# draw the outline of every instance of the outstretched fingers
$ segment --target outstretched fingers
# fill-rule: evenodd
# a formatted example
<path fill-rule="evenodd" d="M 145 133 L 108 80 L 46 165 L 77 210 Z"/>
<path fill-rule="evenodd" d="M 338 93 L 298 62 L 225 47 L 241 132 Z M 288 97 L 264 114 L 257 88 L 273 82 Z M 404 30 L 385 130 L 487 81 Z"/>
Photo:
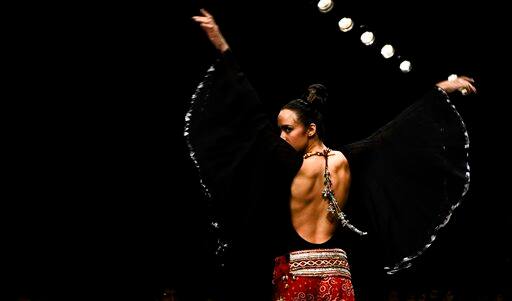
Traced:
<path fill-rule="evenodd" d="M 213 17 L 206 9 L 202 8 L 201 7 L 200 11 L 203 15 L 203 16 L 211 18 L 213 18 Z"/>
<path fill-rule="evenodd" d="M 205 9 L 200 9 L 202 16 L 193 16 L 192 19 L 197 22 L 200 23 L 201 26 L 205 28 L 212 28 L 216 25 L 214 19 L 212 15 L 208 13 Z"/>
<path fill-rule="evenodd" d="M 475 87 L 470 83 L 469 82 L 467 87 L 472 93 L 476 93 L 477 91 Z"/>
<path fill-rule="evenodd" d="M 466 76 L 461 76 L 458 78 L 462 87 L 461 86 L 461 90 L 466 90 L 465 94 L 472 93 L 476 93 L 477 91 L 474 85 L 474 79 Z"/>
<path fill-rule="evenodd" d="M 212 15 L 204 9 L 200 9 L 201 15 L 193 16 L 192 19 L 198 23 L 205 32 L 210 40 L 216 48 L 222 52 L 226 51 L 229 47 L 221 33 Z"/>
<path fill-rule="evenodd" d="M 472 83 L 474 83 L 474 79 L 467 76 L 461 76 L 457 78 L 463 79 Z"/>
<path fill-rule="evenodd" d="M 448 83 L 449 82 L 453 83 L 453 88 L 461 92 L 463 95 L 472 94 L 476 93 L 477 91 L 474 85 L 475 81 L 474 79 L 467 76 L 456 76 L 456 78 L 454 79 L 448 79 Z"/>
<path fill-rule="evenodd" d="M 209 17 L 197 16 L 193 16 L 192 18 L 196 21 L 200 23 L 204 23 L 211 22 L 211 19 L 207 18 Z"/>

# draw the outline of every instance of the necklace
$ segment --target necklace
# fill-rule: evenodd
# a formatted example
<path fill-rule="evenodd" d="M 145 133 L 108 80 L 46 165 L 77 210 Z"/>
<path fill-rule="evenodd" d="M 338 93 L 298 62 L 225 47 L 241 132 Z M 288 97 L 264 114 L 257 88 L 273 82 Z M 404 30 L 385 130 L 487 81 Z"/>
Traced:
<path fill-rule="evenodd" d="M 329 170 L 328 169 L 328 155 L 334 155 L 328 147 L 322 151 L 312 152 L 305 153 L 303 157 L 306 159 L 312 156 L 322 156 L 325 158 L 324 181 L 324 188 L 322 191 L 322 197 L 328 204 L 328 211 L 339 219 L 341 225 L 348 228 L 354 232 L 360 235 L 365 235 L 368 233 L 358 229 L 350 223 L 345 214 L 342 212 L 336 199 L 332 187 L 332 183 Z"/>
<path fill-rule="evenodd" d="M 332 155 L 330 154 L 331 150 L 328 148 L 327 148 L 322 151 L 312 152 L 308 152 L 303 155 L 303 158 L 306 159 L 312 156 L 325 156 L 323 157 L 327 158 L 327 156 Z"/>

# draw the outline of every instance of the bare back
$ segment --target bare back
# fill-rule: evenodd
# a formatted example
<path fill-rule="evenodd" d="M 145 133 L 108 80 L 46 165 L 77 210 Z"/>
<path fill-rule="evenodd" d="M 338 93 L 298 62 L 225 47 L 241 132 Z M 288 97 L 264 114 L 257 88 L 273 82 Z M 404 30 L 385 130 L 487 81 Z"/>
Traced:
<path fill-rule="evenodd" d="M 291 197 L 290 201 L 292 221 L 294 227 L 297 232 L 302 238 L 311 243 L 321 243 L 325 242 L 331 238 L 337 225 L 337 220 L 328 211 L 328 203 L 322 198 L 322 191 L 324 187 L 324 173 L 326 161 L 325 156 L 311 156 L 303 161 L 301 168 L 293 180 L 291 188 Z M 342 208 L 347 198 L 350 184 L 350 172 L 348 163 L 346 158 L 340 151 L 331 151 L 328 157 L 328 167 L 331 177 L 333 191 L 340 207 Z"/>

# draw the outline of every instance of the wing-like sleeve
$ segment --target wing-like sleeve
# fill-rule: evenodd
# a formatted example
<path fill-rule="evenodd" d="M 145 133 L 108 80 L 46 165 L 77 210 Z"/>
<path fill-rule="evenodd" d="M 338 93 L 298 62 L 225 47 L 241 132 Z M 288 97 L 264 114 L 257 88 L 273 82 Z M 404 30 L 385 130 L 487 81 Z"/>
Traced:
<path fill-rule="evenodd" d="M 384 261 L 387 272 L 391 274 L 407 267 L 433 243 L 440 228 L 444 227 L 468 190 L 470 177 L 468 159 L 469 139 L 464 122 L 446 94 L 437 89 L 432 89 L 419 100 L 406 109 L 394 119 L 367 138 L 349 145 L 344 149 L 353 165 L 353 191 L 356 196 L 359 210 L 363 210 L 370 235 L 379 246 L 379 254 Z"/>
<path fill-rule="evenodd" d="M 185 117 L 185 134 L 191 157 L 195 164 L 200 170 L 202 185 L 209 198 L 213 192 L 218 196 L 223 193 L 237 165 L 251 148 L 261 130 L 270 126 L 267 116 L 263 113 L 259 99 L 237 64 L 232 53 L 228 49 L 209 69 L 204 79 L 198 86 L 191 100 L 190 108 Z"/>
<path fill-rule="evenodd" d="M 255 91 L 236 62 L 231 52 L 227 50 L 209 70 L 192 97 L 190 107 L 185 117 L 185 138 L 193 161 L 199 172 L 201 184 L 209 202 L 210 232 L 216 240 L 216 259 L 220 264 L 225 265 L 234 279 L 240 275 L 240 261 L 253 258 L 253 281 L 244 281 L 239 290 L 254 291 L 249 286 L 249 282 L 258 292 L 269 285 L 266 281 L 258 288 L 259 279 L 270 279 L 272 271 L 272 253 L 279 248 L 279 229 L 284 229 L 289 211 L 289 197 L 291 181 L 302 164 L 302 157 L 287 143 L 279 137 L 276 126 L 272 126 Z M 253 257 L 251 252 L 258 252 Z"/>

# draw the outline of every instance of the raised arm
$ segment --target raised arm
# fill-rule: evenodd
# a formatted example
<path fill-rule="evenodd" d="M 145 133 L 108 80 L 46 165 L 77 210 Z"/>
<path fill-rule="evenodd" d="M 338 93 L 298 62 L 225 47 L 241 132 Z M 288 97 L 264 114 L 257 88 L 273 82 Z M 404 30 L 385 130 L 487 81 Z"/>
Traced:
<path fill-rule="evenodd" d="M 214 20 L 213 16 L 201 8 L 201 16 L 193 16 L 194 20 L 199 23 L 219 53 L 215 62 L 208 70 L 207 74 L 199 85 L 191 99 L 190 108 L 185 118 L 186 122 L 185 133 L 191 156 L 197 166 L 200 170 L 204 186 L 215 199 L 230 198 L 234 189 L 232 184 L 239 179 L 245 179 L 238 173 L 243 172 L 251 175 L 251 170 L 262 168 L 270 162 L 275 162 L 275 166 L 270 167 L 278 174 L 289 173 L 294 175 L 300 167 L 303 158 L 277 134 L 276 128 L 267 114 L 256 92 L 237 62 Z M 253 158 L 257 153 L 258 159 Z M 283 169 L 276 170 L 278 166 Z"/>
<path fill-rule="evenodd" d="M 193 16 L 192 19 L 198 22 L 203 29 L 214 46 L 222 53 L 223 53 L 229 49 L 229 45 L 228 45 L 219 29 L 219 28 L 214 19 L 213 16 L 204 9 L 200 9 L 202 16 Z"/>

